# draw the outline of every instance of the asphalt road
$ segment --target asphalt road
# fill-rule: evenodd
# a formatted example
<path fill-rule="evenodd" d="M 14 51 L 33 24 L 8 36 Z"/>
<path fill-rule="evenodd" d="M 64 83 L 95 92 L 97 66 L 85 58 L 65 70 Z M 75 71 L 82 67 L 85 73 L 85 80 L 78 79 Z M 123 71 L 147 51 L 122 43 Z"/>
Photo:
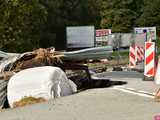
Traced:
<path fill-rule="evenodd" d="M 125 88 L 134 89 L 136 91 L 140 91 L 152 94 L 155 94 L 156 90 L 160 87 L 160 85 L 156 85 L 154 81 L 144 81 L 143 79 L 143 75 L 144 74 L 140 73 L 133 71 L 113 71 L 115 72 L 110 72 L 102 73 L 95 75 L 95 76 L 99 78 L 110 79 L 112 81 L 123 81 L 128 83 L 122 86 L 118 86 L 121 88 Z"/>
<path fill-rule="evenodd" d="M 154 120 L 154 116 L 158 114 L 160 114 L 160 103 L 156 102 L 154 102 L 153 98 L 138 95 L 127 92 L 125 92 L 119 89 L 114 89 L 119 86 L 115 86 L 108 88 L 92 89 L 81 92 L 80 93 L 65 97 L 59 98 L 55 100 L 51 100 L 47 102 L 28 106 L 14 109 L 10 109 L 0 112 L 0 120 Z M 139 89 L 140 86 L 144 86 L 146 87 L 142 87 L 146 89 L 150 89 L 153 87 L 149 88 L 151 84 L 147 82 L 144 84 L 144 81 L 141 81 L 140 77 L 137 73 L 133 73 L 129 72 L 128 74 L 126 73 L 117 73 L 112 76 L 112 73 L 108 73 L 101 74 L 101 77 L 108 78 L 109 74 L 113 81 L 114 80 L 123 80 L 128 82 L 128 84 L 124 86 L 121 86 L 127 88 L 128 86 L 135 87 L 135 89 Z M 148 85 L 146 86 L 144 85 L 146 84 Z"/>
<path fill-rule="evenodd" d="M 157 103 L 153 101 L 153 99 L 148 98 L 130 94 L 108 88 L 109 89 L 105 88 L 106 89 L 98 89 L 90 90 L 74 95 L 66 97 L 61 98 L 56 100 L 52 100 L 48 102 L 29 106 L 21 108 L 6 110 L 0 113 L 0 119 L 3 120 L 57 120 L 151 120 L 155 117 L 154 116 L 160 113 L 160 103 Z"/>

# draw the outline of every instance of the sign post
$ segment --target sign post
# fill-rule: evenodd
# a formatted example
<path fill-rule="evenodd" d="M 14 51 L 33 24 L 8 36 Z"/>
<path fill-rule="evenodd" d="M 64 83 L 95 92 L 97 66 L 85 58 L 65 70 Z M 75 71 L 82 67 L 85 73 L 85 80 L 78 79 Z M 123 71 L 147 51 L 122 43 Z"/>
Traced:
<path fill-rule="evenodd" d="M 97 29 L 96 32 L 96 46 L 106 46 L 108 43 L 108 37 L 111 33 L 111 29 Z"/>
<path fill-rule="evenodd" d="M 67 49 L 79 49 L 93 47 L 95 46 L 95 30 L 94 26 L 71 26 L 66 28 L 67 44 Z"/>
<path fill-rule="evenodd" d="M 156 27 L 135 27 L 134 29 L 134 33 L 138 34 L 141 33 L 146 33 L 146 41 L 148 41 L 151 37 L 152 40 L 156 40 Z M 151 36 L 148 36 L 149 35 Z"/>

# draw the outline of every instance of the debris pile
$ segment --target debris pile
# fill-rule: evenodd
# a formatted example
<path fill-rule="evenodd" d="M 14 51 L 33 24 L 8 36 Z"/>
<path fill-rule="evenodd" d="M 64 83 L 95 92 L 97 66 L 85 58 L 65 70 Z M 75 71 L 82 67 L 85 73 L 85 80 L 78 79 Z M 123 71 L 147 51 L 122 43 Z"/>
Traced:
<path fill-rule="evenodd" d="M 104 47 L 90 48 L 86 49 L 77 51 L 67 52 L 61 52 L 55 51 L 55 49 L 54 48 L 50 48 L 46 49 L 40 48 L 31 52 L 27 52 L 22 54 L 18 54 L 8 55 L 4 60 L 3 58 L 0 62 L 0 89 L 1 87 L 1 81 L 5 81 L 9 82 L 5 85 L 5 94 L 1 98 L 0 96 L 0 101 L 4 101 L 4 97 L 6 100 L 6 96 L 7 96 L 10 107 L 19 106 L 19 100 L 21 103 L 21 99 L 25 97 L 33 97 L 37 99 L 42 97 L 43 99 L 48 100 L 52 98 L 54 98 L 62 96 L 70 95 L 77 91 L 77 86 L 75 83 L 68 79 L 66 75 L 62 70 L 70 69 L 71 70 L 84 70 L 87 74 L 87 76 L 89 80 L 85 80 L 83 86 L 85 85 L 88 89 L 88 85 L 93 86 L 91 83 L 91 77 L 87 65 L 84 65 L 79 62 L 77 64 L 77 59 L 79 61 L 84 61 L 88 59 L 106 58 L 110 56 L 112 53 L 112 47 L 108 46 Z M 5 103 L 2 103 L 2 107 L 3 105 Z M 7 93 L 6 95 L 6 91 L 7 89 Z M 60 72 L 55 72 L 58 71 Z"/>
<path fill-rule="evenodd" d="M 69 80 L 67 78 L 65 74 L 59 67 L 63 66 L 62 65 L 62 62 L 60 58 L 64 55 L 63 54 L 54 50 L 54 48 L 50 48 L 46 49 L 41 48 L 31 52 L 27 52 L 22 54 L 18 54 L 11 56 L 7 56 L 7 58 L 3 59 L 0 64 L 0 88 L 3 88 L 3 91 L 0 93 L 4 92 L 3 96 L 0 96 L 0 107 L 2 108 L 6 99 L 6 95 L 7 96 L 10 107 L 21 106 L 22 101 L 20 101 L 24 96 L 29 97 L 33 97 L 36 99 L 43 97 L 46 100 L 53 98 L 71 94 L 77 90 L 75 84 Z M 43 84 L 47 82 L 42 82 L 43 80 L 46 81 L 51 81 L 46 83 L 49 83 L 47 84 Z M 6 82 L 5 86 L 1 86 L 4 82 L 5 80 Z M 23 74 L 21 73 L 26 73 L 28 70 L 28 74 Z M 19 89 L 18 92 L 15 90 Z M 50 67 L 52 66 L 57 66 L 55 67 Z M 20 76 L 18 77 L 16 79 L 16 76 Z M 55 71 L 59 71 L 58 73 Z"/>
<path fill-rule="evenodd" d="M 1 73 L 0 74 L 0 79 L 10 80 L 9 79 L 10 77 L 16 73 L 22 70 L 35 67 L 44 66 L 55 66 L 60 67 L 62 64 L 62 62 L 60 58 L 61 57 L 63 56 L 62 53 L 54 51 L 54 49 L 45 49 L 41 48 L 31 52 L 27 52 L 19 55 L 13 56 L 12 56 L 6 60 L 6 58 L 0 65 L 1 66 L 0 69 Z"/>
<path fill-rule="evenodd" d="M 32 54 L 28 55 L 27 54 L 22 57 L 16 61 L 11 69 L 12 70 L 20 70 L 30 68 L 42 66 L 58 66 L 60 65 L 62 61 L 60 59 L 60 55 L 56 55 L 53 50 L 53 52 L 50 52 L 52 51 L 48 49 L 44 49 L 40 48 L 41 49 L 38 49 L 34 51 L 33 52 Z"/>

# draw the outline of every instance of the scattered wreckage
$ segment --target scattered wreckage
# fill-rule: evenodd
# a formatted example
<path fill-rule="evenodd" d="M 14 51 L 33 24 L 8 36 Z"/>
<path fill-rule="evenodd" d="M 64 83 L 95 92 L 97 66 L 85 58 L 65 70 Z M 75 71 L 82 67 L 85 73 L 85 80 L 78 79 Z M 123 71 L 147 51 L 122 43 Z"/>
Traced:
<path fill-rule="evenodd" d="M 66 75 L 63 71 L 67 69 L 81 69 L 86 70 L 87 73 L 89 77 L 89 79 L 91 79 L 90 74 L 88 70 L 88 66 L 75 62 L 76 61 L 81 61 L 89 59 L 106 58 L 110 56 L 112 52 L 112 47 L 109 46 L 105 47 L 91 48 L 87 49 L 69 52 L 59 52 L 54 50 L 56 49 L 52 48 L 44 49 L 42 48 L 35 50 L 31 52 L 27 52 L 22 54 L 8 54 L 3 52 L 1 53 L 0 51 L 0 57 L 3 58 L 0 62 L 0 106 L 2 109 L 5 104 L 5 102 L 8 98 L 9 105 L 10 107 L 14 107 L 14 103 L 16 103 L 22 99 L 24 97 L 41 97 L 45 99 L 46 100 L 58 97 L 72 94 L 77 91 L 77 88 L 75 83 L 68 79 Z"/>

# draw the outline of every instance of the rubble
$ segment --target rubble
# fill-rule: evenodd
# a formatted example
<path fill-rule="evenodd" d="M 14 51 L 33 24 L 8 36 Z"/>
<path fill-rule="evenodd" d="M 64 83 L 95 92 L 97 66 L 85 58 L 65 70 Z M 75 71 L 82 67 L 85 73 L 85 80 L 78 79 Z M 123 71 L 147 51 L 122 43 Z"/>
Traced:
<path fill-rule="evenodd" d="M 6 88 L 8 85 L 8 89 L 10 89 L 10 86 L 9 86 L 13 78 L 18 75 L 22 72 L 26 70 L 30 70 L 34 68 L 37 68 L 45 66 L 49 67 L 54 66 L 62 69 L 65 71 L 66 69 L 75 70 L 85 70 L 89 79 L 90 81 L 91 79 L 91 77 L 87 65 L 83 65 L 83 63 L 78 62 L 78 65 L 76 61 L 84 61 L 89 59 L 106 58 L 110 56 L 113 51 L 111 46 L 107 46 L 105 47 L 90 48 L 86 49 L 77 51 L 69 52 L 59 52 L 54 50 L 56 49 L 52 47 L 47 49 L 41 48 L 38 49 L 31 52 L 28 52 L 20 54 L 7 54 L 8 56 L 1 61 L 0 64 L 0 81 L 3 80 L 7 81 L 7 83 L 9 79 L 9 85 L 7 84 L 6 83 Z M 61 87 L 62 92 L 60 96 L 60 92 L 55 95 L 54 96 L 54 97 L 61 96 L 69 95 L 77 91 L 77 86 L 70 80 L 66 79 L 68 84 L 65 84 L 61 81 L 61 82 L 56 85 L 58 85 L 62 82 Z M 19 101 L 23 97 L 26 95 L 25 93 L 24 95 L 17 99 L 11 102 L 10 101 L 10 106 L 14 107 L 13 106 L 13 102 Z M 31 75 L 31 74 L 25 77 L 23 76 L 22 75 L 20 79 L 24 79 L 27 83 L 28 80 Z M 68 91 L 63 89 L 68 86 L 66 85 L 69 84 L 70 88 L 66 88 L 71 92 L 65 93 Z M 87 86 L 88 85 L 92 86 L 91 81 L 87 82 Z M 15 83 L 18 82 L 16 83 L 22 82 L 17 79 L 15 79 Z M 34 80 L 32 80 L 33 83 L 38 80 L 34 78 Z M 35 75 L 35 76 L 39 75 L 38 71 Z M 54 88 L 57 91 L 58 88 L 54 86 Z M 14 88 L 18 88 L 22 85 L 20 85 Z M 34 93 L 31 97 L 35 97 Z M 52 97 L 46 97 L 48 98 L 43 98 L 48 99 Z M 49 81 L 49 78 L 45 79 Z M 7 90 L 10 91 L 15 91 L 13 90 Z M 44 97 L 42 96 L 37 96 L 40 97 Z M 26 90 L 23 91 L 27 91 L 27 88 Z M 16 94 L 17 92 L 13 93 Z M 29 78 L 28 79 L 26 79 L 25 78 Z M 29 93 L 28 91 L 27 96 L 28 94 Z M 46 72 L 42 73 L 43 74 Z M 10 96 L 9 94 L 8 97 Z M 17 95 L 12 95 L 15 96 Z M 1 102 L 1 97 L 0 100 Z"/>
<path fill-rule="evenodd" d="M 45 49 L 41 48 L 36 50 L 35 50 L 31 52 L 21 53 L 23 54 L 5 54 L 3 51 L 3 57 L 1 53 L 1 55 L 3 59 L 0 62 L 0 90 L 2 89 L 1 93 L 0 94 L 3 94 L 0 97 L 0 108 L 3 108 L 4 105 L 6 100 L 7 93 L 8 79 L 9 81 L 11 77 L 20 71 L 24 70 L 25 69 L 42 66 L 60 66 L 62 63 L 63 62 L 59 59 L 64 55 L 59 52 L 54 51 L 54 48 Z M 7 84 L 2 84 L 5 83 Z"/>
<path fill-rule="evenodd" d="M 0 78 L 6 78 L 7 75 L 8 77 L 14 75 L 11 73 L 15 73 L 25 69 L 36 67 L 43 66 L 57 66 L 57 67 L 61 66 L 62 62 L 60 58 L 60 57 L 64 56 L 62 54 L 57 52 L 57 53 L 51 49 L 44 49 L 42 48 L 38 49 L 32 52 L 28 52 L 21 54 L 13 56 L 11 56 L 6 60 L 5 58 L 0 65 Z"/>
<path fill-rule="evenodd" d="M 52 53 L 50 49 L 45 49 L 41 48 L 39 49 L 38 49 L 30 53 L 25 53 L 14 62 L 12 67 L 11 68 L 12 71 L 19 70 L 21 70 L 34 67 L 50 65 L 53 66 L 58 66 L 62 61 L 60 59 L 60 55 L 56 55 L 56 52 L 55 54 L 53 50 Z M 61 56 L 63 56 L 62 54 Z"/>

